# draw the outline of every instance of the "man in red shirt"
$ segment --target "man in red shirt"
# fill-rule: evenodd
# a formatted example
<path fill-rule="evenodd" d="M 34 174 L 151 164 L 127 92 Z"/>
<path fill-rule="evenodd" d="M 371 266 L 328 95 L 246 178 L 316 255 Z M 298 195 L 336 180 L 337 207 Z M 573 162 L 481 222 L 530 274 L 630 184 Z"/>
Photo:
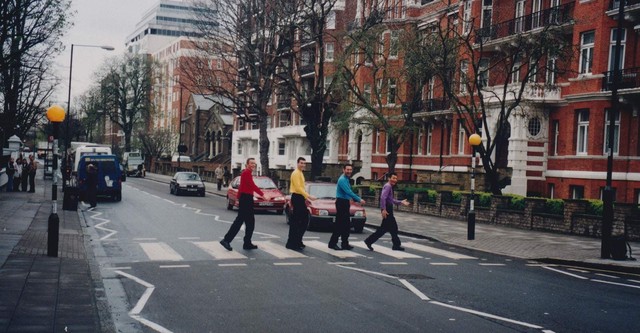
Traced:
<path fill-rule="evenodd" d="M 244 222 L 246 227 L 245 232 L 243 249 L 248 250 L 258 249 L 256 245 L 252 244 L 251 239 L 254 230 L 255 222 L 253 200 L 254 192 L 258 198 L 262 198 L 266 200 L 270 200 L 253 181 L 253 172 L 257 165 L 254 158 L 247 158 L 246 167 L 242 172 L 240 178 L 240 183 L 238 191 L 239 199 L 239 208 L 237 217 L 224 237 L 219 243 L 228 250 L 232 251 L 230 244 L 239 231 Z"/>

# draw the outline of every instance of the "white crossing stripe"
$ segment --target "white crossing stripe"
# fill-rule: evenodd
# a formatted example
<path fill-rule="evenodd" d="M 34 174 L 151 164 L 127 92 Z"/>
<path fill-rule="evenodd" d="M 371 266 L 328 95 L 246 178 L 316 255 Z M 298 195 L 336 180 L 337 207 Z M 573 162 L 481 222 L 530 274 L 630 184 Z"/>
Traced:
<path fill-rule="evenodd" d="M 397 259 L 416 258 L 422 258 L 420 256 L 402 251 L 395 251 L 390 248 L 381 246 L 374 244 L 374 252 L 380 253 Z M 351 245 L 368 250 L 364 242 L 356 242 L 351 244 Z"/>
<path fill-rule="evenodd" d="M 480 266 L 506 266 L 506 264 L 500 263 L 479 263 Z"/>
<path fill-rule="evenodd" d="M 157 242 L 153 243 L 138 243 L 151 261 L 179 261 L 183 260 L 183 257 L 175 251 L 167 244 L 163 242 Z"/>
<path fill-rule="evenodd" d="M 253 243 L 258 246 L 258 249 L 266 252 L 280 259 L 303 258 L 308 257 L 302 253 L 288 249 L 284 246 L 274 243 L 270 241 L 254 241 Z"/>
<path fill-rule="evenodd" d="M 457 265 L 457 263 L 441 262 L 433 262 L 435 263 L 430 263 L 430 265 L 439 266 L 453 266 Z"/>
<path fill-rule="evenodd" d="M 210 241 L 208 242 L 190 242 L 192 243 L 200 248 L 215 258 L 220 260 L 235 259 L 247 259 L 247 257 L 235 251 L 229 251 L 224 248 L 218 241 Z"/>
<path fill-rule="evenodd" d="M 445 257 L 456 260 L 461 259 L 479 259 L 477 258 L 444 250 L 438 249 L 433 247 L 411 242 L 401 244 L 405 247 L 437 255 Z"/>
<path fill-rule="evenodd" d="M 344 258 L 363 257 L 363 255 L 357 253 L 352 251 L 344 250 L 339 251 L 333 250 L 328 248 L 328 244 L 320 241 L 313 240 L 305 243 L 307 247 L 313 248 L 339 258 Z"/>

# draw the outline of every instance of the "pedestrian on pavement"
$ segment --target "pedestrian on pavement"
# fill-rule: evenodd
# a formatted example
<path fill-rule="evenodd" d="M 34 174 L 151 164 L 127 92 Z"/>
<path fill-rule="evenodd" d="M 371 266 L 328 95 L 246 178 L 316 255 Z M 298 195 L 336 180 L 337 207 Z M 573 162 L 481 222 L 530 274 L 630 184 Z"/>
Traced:
<path fill-rule="evenodd" d="M 15 162 L 13 157 L 10 157 L 10 159 L 7 164 L 6 167 L 6 172 L 8 179 L 6 186 L 6 192 L 12 192 L 13 190 L 13 186 L 14 176 L 16 171 L 16 167 Z"/>
<path fill-rule="evenodd" d="M 314 200 L 317 198 L 306 192 L 305 185 L 305 180 L 303 172 L 306 166 L 306 159 L 300 156 L 297 160 L 297 167 L 292 173 L 290 179 L 291 204 L 293 209 L 292 216 L 290 220 L 288 242 L 287 240 L 286 248 L 294 250 L 302 250 L 305 246 L 302 241 L 303 236 L 307 228 L 308 224 L 309 215 L 306 204 L 306 200 Z"/>
<path fill-rule="evenodd" d="M 246 168 L 242 172 L 240 178 L 240 183 L 238 191 L 239 199 L 239 207 L 238 214 L 228 231 L 219 243 L 228 250 L 233 251 L 230 243 L 238 233 L 242 224 L 245 223 L 245 232 L 243 249 L 248 250 L 258 249 L 256 245 L 252 244 L 251 240 L 255 224 L 255 220 L 253 203 L 254 199 L 254 193 L 257 194 L 256 197 L 266 200 L 271 200 L 271 198 L 263 193 L 261 189 L 257 186 L 253 180 L 253 172 L 256 168 L 256 162 L 254 158 L 248 158 L 246 162 Z"/>
<path fill-rule="evenodd" d="M 35 190 L 35 178 L 38 164 L 36 160 L 35 159 L 34 154 L 33 154 L 29 156 L 29 171 L 28 175 L 29 181 L 29 192 L 34 194 Z"/>
<path fill-rule="evenodd" d="M 397 174 L 394 172 L 388 173 L 388 182 L 383 186 L 380 198 L 380 207 L 382 215 L 382 222 L 380 227 L 372 234 L 363 241 L 365 243 L 369 250 L 373 251 L 372 243 L 374 243 L 387 232 L 389 232 L 392 238 L 392 250 L 403 251 L 405 249 L 401 246 L 401 242 L 398 236 L 398 228 L 396 220 L 393 213 L 393 206 L 400 204 L 408 207 L 409 203 L 406 199 L 401 201 L 394 198 L 393 189 L 398 180 Z"/>
<path fill-rule="evenodd" d="M 231 174 L 229 170 L 228 166 L 224 166 L 224 173 L 223 171 L 224 178 L 224 185 L 226 188 L 229 184 L 231 179 Z"/>
<path fill-rule="evenodd" d="M 97 196 L 98 174 L 98 168 L 93 164 L 91 163 L 87 165 L 87 174 L 86 178 L 87 192 L 87 199 L 89 202 L 91 208 L 96 207 L 97 203 Z"/>
<path fill-rule="evenodd" d="M 16 169 L 15 173 L 13 177 L 13 191 L 15 192 L 19 192 L 20 190 L 21 181 L 23 164 L 21 155 L 16 160 L 15 165 L 15 169 Z"/>
<path fill-rule="evenodd" d="M 23 158 L 22 161 L 21 183 L 21 191 L 26 192 L 27 192 L 28 176 L 30 172 L 29 169 L 30 166 L 28 161 L 27 158 Z"/>
<path fill-rule="evenodd" d="M 214 174 L 216 178 L 217 184 L 217 190 L 220 191 L 222 186 L 224 175 L 224 171 L 220 163 L 214 171 Z"/>
<path fill-rule="evenodd" d="M 355 194 L 351 188 L 350 180 L 353 170 L 352 164 L 345 164 L 343 167 L 343 173 L 339 178 L 337 184 L 335 205 L 336 207 L 336 214 L 333 232 L 327 247 L 336 250 L 344 249 L 349 250 L 353 249 L 353 247 L 349 245 L 350 217 L 350 209 L 351 201 L 359 202 L 360 204 L 364 205 L 365 201 Z M 337 246 L 337 242 L 340 236 L 342 243 L 342 247 Z"/>

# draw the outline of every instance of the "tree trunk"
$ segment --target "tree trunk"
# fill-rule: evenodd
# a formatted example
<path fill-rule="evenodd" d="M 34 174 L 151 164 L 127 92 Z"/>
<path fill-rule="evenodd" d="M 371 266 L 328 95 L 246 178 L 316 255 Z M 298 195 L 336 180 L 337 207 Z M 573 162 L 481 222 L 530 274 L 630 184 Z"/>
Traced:
<path fill-rule="evenodd" d="M 266 176 L 270 176 L 269 163 L 269 149 L 270 143 L 267 134 L 267 126 L 266 115 L 261 115 L 259 123 L 259 155 L 260 163 L 262 168 L 261 175 Z"/>

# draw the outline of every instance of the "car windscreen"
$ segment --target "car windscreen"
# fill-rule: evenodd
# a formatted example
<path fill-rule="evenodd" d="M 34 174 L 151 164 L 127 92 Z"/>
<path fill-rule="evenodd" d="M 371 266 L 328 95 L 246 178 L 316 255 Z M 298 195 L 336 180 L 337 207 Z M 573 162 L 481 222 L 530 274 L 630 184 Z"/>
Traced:
<path fill-rule="evenodd" d="M 271 179 L 267 178 L 254 178 L 254 183 L 261 189 L 275 189 L 277 188 L 275 184 Z"/>
<path fill-rule="evenodd" d="M 336 195 L 336 186 L 332 184 L 328 184 L 318 185 L 320 184 L 312 185 L 314 184 L 308 186 L 308 193 L 311 195 L 316 197 L 320 199 L 335 199 Z"/>
<path fill-rule="evenodd" d="M 193 173 L 191 174 L 178 174 L 176 177 L 177 180 L 187 180 L 200 181 L 200 178 L 198 174 Z"/>

